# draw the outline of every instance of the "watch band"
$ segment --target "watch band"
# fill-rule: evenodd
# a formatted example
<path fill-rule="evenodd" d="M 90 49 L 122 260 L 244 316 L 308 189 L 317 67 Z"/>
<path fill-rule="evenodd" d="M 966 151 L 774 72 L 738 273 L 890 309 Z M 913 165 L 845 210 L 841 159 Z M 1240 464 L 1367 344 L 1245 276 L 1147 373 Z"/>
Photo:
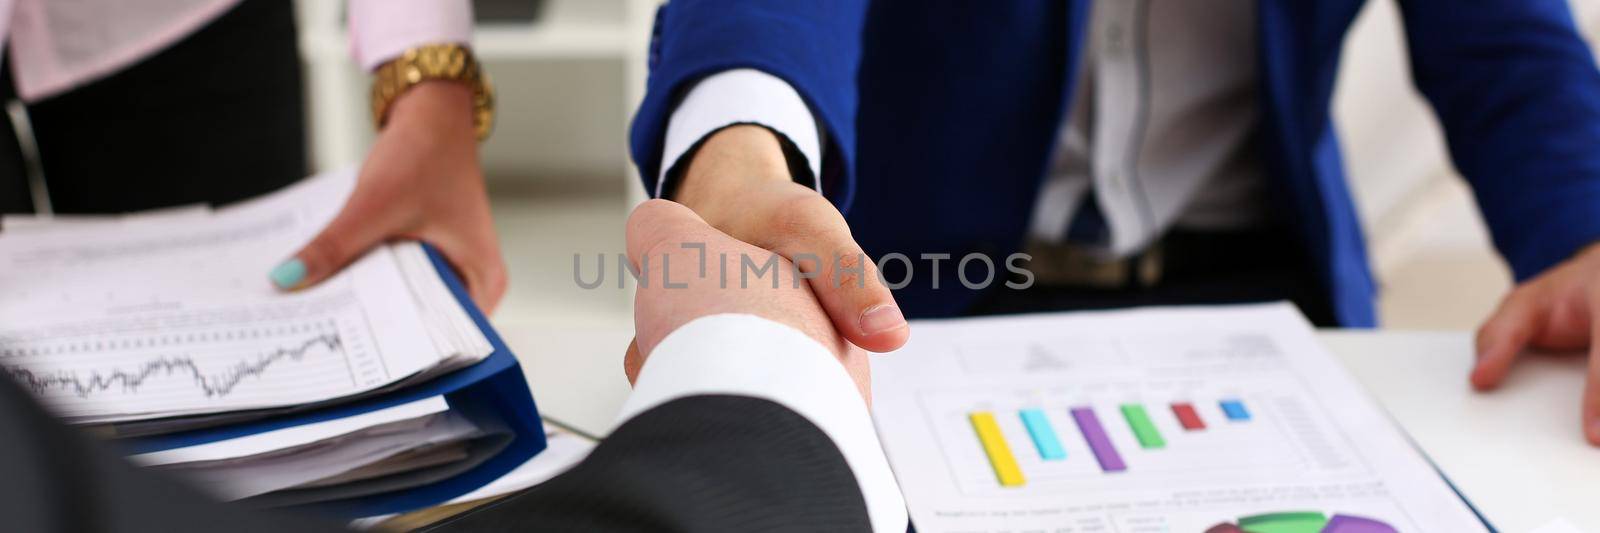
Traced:
<path fill-rule="evenodd" d="M 400 56 L 379 66 L 374 72 L 371 90 L 371 101 L 374 124 L 380 130 L 385 125 L 389 110 L 398 96 L 417 84 L 432 80 L 446 80 L 464 83 L 473 88 L 473 115 L 476 138 L 481 141 L 487 138 L 492 130 L 494 118 L 494 98 L 492 85 L 469 48 L 460 44 L 444 43 L 424 45 L 408 49 Z"/>

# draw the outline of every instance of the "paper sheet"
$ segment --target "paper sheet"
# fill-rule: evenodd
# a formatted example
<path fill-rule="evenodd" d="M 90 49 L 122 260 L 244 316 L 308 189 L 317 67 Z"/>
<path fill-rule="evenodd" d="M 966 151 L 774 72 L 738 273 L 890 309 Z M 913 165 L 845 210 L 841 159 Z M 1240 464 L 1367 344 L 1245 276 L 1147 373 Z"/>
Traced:
<path fill-rule="evenodd" d="M 442 412 L 368 428 L 353 434 L 323 441 L 307 448 L 229 460 L 171 465 L 162 468 L 189 481 L 210 495 L 229 501 L 305 485 L 368 466 L 409 451 L 466 440 L 478 434 L 477 427 L 465 418 L 448 412 Z"/>
<path fill-rule="evenodd" d="M 407 530 L 418 528 L 449 516 L 448 514 L 435 516 L 435 509 L 444 508 L 483 500 L 527 489 L 544 482 L 566 471 L 584 459 L 597 443 L 592 440 L 555 427 L 547 423 L 544 428 L 547 440 L 547 448 L 528 461 L 497 479 L 475 490 L 432 508 L 405 515 L 387 515 L 358 519 L 350 523 L 351 528 L 363 530 L 379 527 L 395 530 Z"/>
<path fill-rule="evenodd" d="M 438 372 L 479 360 L 492 350 L 426 262 L 426 256 L 415 242 L 381 246 L 314 288 L 284 294 L 269 283 L 267 272 L 310 240 L 334 216 L 354 185 L 354 172 L 344 171 L 311 178 L 276 193 L 213 211 L 182 210 L 49 225 L 44 229 L 0 234 L 0 365 L 59 415 L 83 424 L 308 404 L 361 394 L 427 372 Z"/>
<path fill-rule="evenodd" d="M 352 416 L 288 427 L 282 429 L 202 444 L 129 456 L 129 460 L 141 466 L 152 467 L 172 464 L 235 459 L 302 447 L 385 424 L 419 418 L 449 410 L 449 405 L 443 396 L 429 398 Z"/>
<path fill-rule="evenodd" d="M 1272 305 L 1068 314 L 919 322 L 907 347 L 873 360 L 874 417 L 918 532 L 1111 531 L 1123 532 L 1198 531 L 1241 524 L 1294 525 L 1306 531 L 1330 531 L 1322 527 L 1374 527 L 1348 531 L 1484 531 L 1485 527 L 1376 404 L 1316 340 L 1309 325 L 1290 305 Z"/>

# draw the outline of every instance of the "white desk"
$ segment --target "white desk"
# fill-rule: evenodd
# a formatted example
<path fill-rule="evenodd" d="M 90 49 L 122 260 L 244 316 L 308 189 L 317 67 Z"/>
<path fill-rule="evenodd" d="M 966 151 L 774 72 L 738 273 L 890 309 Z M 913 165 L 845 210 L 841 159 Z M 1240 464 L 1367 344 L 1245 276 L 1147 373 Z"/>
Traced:
<path fill-rule="evenodd" d="M 1562 517 L 1581 528 L 1600 532 L 1600 449 L 1590 448 L 1582 439 L 1579 422 L 1579 395 L 1582 388 L 1584 361 L 1579 357 L 1530 357 L 1516 369 L 1506 387 L 1494 394 L 1474 394 L 1465 381 L 1472 359 L 1471 340 L 1467 333 L 1355 332 L 1327 331 L 1319 336 L 1395 417 L 1448 476 L 1495 526 L 1507 532 L 1526 532 Z M 497 325 L 524 365 L 544 416 L 596 436 L 607 433 L 629 388 L 621 370 L 621 357 L 632 335 L 631 324 L 599 322 L 587 325 L 558 327 L 505 323 Z"/>

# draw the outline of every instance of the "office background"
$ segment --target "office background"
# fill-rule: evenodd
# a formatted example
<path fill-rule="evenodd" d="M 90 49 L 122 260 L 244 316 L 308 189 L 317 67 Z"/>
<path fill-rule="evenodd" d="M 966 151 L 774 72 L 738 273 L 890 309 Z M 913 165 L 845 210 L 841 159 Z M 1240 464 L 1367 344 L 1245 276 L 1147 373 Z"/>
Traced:
<path fill-rule="evenodd" d="M 642 198 L 624 147 L 627 121 L 643 91 L 645 52 L 657 0 L 544 0 L 534 21 L 480 20 L 474 44 L 498 90 L 499 123 L 483 152 L 496 219 L 513 283 L 495 320 L 572 327 L 612 327 L 631 323 L 630 291 L 617 290 L 611 279 L 601 289 L 583 290 L 573 282 L 573 254 L 581 254 L 591 270 L 598 252 L 612 262 L 622 250 L 622 222 L 630 206 Z M 1470 194 L 1448 161 L 1436 120 L 1411 84 L 1396 0 L 1370 0 L 1350 32 L 1334 104 L 1355 194 L 1372 251 L 1372 263 L 1384 288 L 1379 307 L 1386 327 L 1417 329 L 1471 329 L 1488 314 L 1509 284 L 1506 268 L 1492 250 Z M 311 116 L 308 122 L 314 171 L 358 164 L 372 138 L 366 102 L 367 77 L 349 61 L 342 25 L 342 2 L 297 0 Z M 1571 0 L 1575 15 L 1591 44 L 1600 39 L 1600 0 Z"/>

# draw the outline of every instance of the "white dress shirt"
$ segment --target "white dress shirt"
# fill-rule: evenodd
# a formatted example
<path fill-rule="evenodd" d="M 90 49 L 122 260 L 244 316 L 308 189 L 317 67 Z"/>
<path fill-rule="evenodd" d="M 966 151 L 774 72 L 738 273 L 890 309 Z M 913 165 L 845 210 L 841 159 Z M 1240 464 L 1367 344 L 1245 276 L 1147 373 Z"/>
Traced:
<path fill-rule="evenodd" d="M 906 531 L 908 517 L 905 504 L 877 438 L 868 407 L 844 367 L 830 351 L 800 331 L 774 321 L 748 314 L 722 314 L 698 318 L 668 334 L 652 351 L 638 375 L 634 389 L 622 408 L 619 423 L 674 399 L 697 395 L 726 394 L 766 399 L 792 409 L 822 430 L 837 446 L 854 475 L 866 503 L 868 515 L 875 531 L 899 533 Z"/>
<path fill-rule="evenodd" d="M 1260 129 L 1254 1 L 1119 0 L 1095 2 L 1071 112 L 1061 130 L 1049 175 L 1037 198 L 1030 226 L 1030 238 L 1061 242 L 1084 194 L 1093 190 L 1110 231 L 1110 240 L 1097 247 L 1107 256 L 1122 257 L 1142 250 L 1172 226 L 1212 231 L 1247 228 L 1263 223 L 1265 179 L 1258 148 Z M 815 119 L 803 99 L 783 80 L 755 70 L 739 69 L 713 75 L 697 83 L 669 119 L 660 180 L 701 137 L 733 123 L 750 122 L 763 124 L 794 141 L 817 175 L 823 145 Z"/>

